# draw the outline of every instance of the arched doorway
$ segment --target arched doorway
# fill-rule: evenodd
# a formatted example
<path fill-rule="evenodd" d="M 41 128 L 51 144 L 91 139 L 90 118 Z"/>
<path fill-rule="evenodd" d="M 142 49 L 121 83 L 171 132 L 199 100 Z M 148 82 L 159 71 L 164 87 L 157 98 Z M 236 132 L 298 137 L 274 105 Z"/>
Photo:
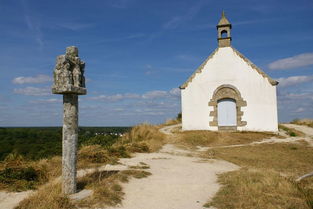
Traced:
<path fill-rule="evenodd" d="M 236 102 L 234 99 L 226 98 L 224 99 L 222 99 L 218 100 L 218 105 L 217 103 L 218 109 L 217 116 L 218 114 L 218 125 L 219 127 L 224 126 L 237 126 L 237 119 L 236 106 Z"/>
<path fill-rule="evenodd" d="M 213 119 L 209 124 L 211 126 L 217 126 L 219 130 L 237 130 L 237 127 L 244 126 L 248 123 L 242 120 L 243 111 L 241 111 L 241 107 L 247 106 L 247 102 L 241 97 L 239 90 L 235 87 L 229 84 L 225 84 L 220 86 L 215 90 L 211 99 L 208 106 L 213 106 L 213 111 L 209 112 L 211 117 L 212 115 Z"/>

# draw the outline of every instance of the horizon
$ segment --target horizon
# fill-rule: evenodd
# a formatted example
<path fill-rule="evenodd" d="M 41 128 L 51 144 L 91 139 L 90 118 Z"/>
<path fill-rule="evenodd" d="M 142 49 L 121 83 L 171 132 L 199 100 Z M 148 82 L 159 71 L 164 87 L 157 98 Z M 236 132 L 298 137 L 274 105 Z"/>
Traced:
<path fill-rule="evenodd" d="M 63 112 L 61 95 L 53 95 L 51 91 L 53 70 L 57 56 L 65 53 L 66 47 L 74 45 L 78 47 L 80 58 L 86 62 L 85 75 L 88 95 L 79 97 L 79 127 L 129 127 L 141 123 L 159 124 L 177 116 L 180 111 L 180 91 L 178 87 L 185 82 L 188 78 L 217 47 L 217 35 L 216 26 L 224 9 L 231 26 L 232 46 L 243 54 L 272 78 L 280 82 L 277 87 L 278 115 L 279 122 L 288 122 L 297 118 L 313 118 L 313 2 L 308 0 L 290 1 L 252 1 L 245 0 L 235 5 L 230 0 L 215 2 L 183 0 L 165 1 L 122 0 L 89 3 L 81 0 L 64 2 L 59 1 L 47 2 L 37 2 L 33 0 L 24 0 L 14 1 L 4 0 L 0 8 L 1 14 L 0 25 L 3 31 L 0 41 L 1 46 L 0 62 L 1 76 L 0 89 L 0 127 L 62 127 Z"/>

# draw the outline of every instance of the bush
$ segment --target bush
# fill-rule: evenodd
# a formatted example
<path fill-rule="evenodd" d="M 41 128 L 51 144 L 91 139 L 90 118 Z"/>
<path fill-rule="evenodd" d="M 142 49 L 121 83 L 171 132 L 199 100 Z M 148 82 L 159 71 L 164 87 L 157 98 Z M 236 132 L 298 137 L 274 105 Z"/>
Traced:
<path fill-rule="evenodd" d="M 118 139 L 118 137 L 113 135 L 99 135 L 92 137 L 87 140 L 82 144 L 85 145 L 99 145 L 105 147 L 109 147 L 113 145 Z"/>
<path fill-rule="evenodd" d="M 90 145 L 88 146 L 84 146 L 79 150 L 78 155 L 78 162 L 88 163 L 107 163 L 111 162 L 112 158 L 111 160 L 109 153 L 107 153 L 109 152 L 99 145 Z"/>
<path fill-rule="evenodd" d="M 40 180 L 40 171 L 36 170 L 32 167 L 23 167 L 21 168 L 6 168 L 0 171 L 0 182 L 2 186 L 2 187 L 10 189 L 16 191 L 21 191 L 31 189 L 35 189 L 36 185 L 38 185 Z"/>
<path fill-rule="evenodd" d="M 127 149 L 131 152 L 146 152 L 155 151 L 159 149 L 163 146 L 165 137 L 165 135 L 159 131 L 158 127 L 148 124 L 141 124 L 132 128 L 130 132 L 120 139 L 117 143 L 118 144 L 126 145 Z"/>
<path fill-rule="evenodd" d="M 181 121 L 182 121 L 182 113 L 181 112 L 177 114 L 176 120 Z"/>

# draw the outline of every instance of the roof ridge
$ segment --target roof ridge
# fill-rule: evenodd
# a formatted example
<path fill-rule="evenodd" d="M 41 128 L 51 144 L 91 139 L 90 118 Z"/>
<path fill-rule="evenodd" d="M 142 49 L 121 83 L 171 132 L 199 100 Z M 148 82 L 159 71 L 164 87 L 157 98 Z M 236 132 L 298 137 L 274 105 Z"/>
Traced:
<path fill-rule="evenodd" d="M 187 81 L 182 84 L 179 88 L 181 89 L 185 89 L 188 85 L 194 78 L 196 75 L 197 74 L 201 73 L 204 67 L 209 60 L 215 55 L 219 48 L 219 47 L 215 49 L 205 60 L 193 73 L 187 80 Z"/>
<path fill-rule="evenodd" d="M 273 79 L 269 76 L 267 74 L 254 64 L 247 58 L 241 53 L 236 49 L 234 47 L 230 46 L 231 48 L 235 53 L 237 55 L 246 62 L 249 66 L 255 70 L 262 76 L 265 78 L 267 78 L 270 84 L 274 86 L 274 85 L 278 85 L 279 82 Z M 213 57 L 220 48 L 221 47 L 219 47 L 215 49 L 205 60 L 193 73 L 179 88 L 181 89 L 185 89 L 189 84 L 194 79 L 197 74 L 201 73 L 204 67 L 210 59 L 214 58 Z"/>
<path fill-rule="evenodd" d="M 267 78 L 270 83 L 270 84 L 274 85 L 278 85 L 279 82 L 273 79 L 269 76 L 262 70 L 253 63 L 246 57 L 236 49 L 234 47 L 230 46 L 235 53 L 241 58 L 251 67 L 255 70 L 261 75 L 265 78 Z"/>

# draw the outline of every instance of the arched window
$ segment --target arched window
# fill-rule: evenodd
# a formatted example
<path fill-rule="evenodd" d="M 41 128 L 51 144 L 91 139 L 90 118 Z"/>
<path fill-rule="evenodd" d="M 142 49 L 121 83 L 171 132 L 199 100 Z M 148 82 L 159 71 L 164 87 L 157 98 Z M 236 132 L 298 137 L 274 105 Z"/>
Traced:
<path fill-rule="evenodd" d="M 228 36 L 228 32 L 226 30 L 222 30 L 224 31 L 221 31 L 221 38 L 227 38 Z"/>

